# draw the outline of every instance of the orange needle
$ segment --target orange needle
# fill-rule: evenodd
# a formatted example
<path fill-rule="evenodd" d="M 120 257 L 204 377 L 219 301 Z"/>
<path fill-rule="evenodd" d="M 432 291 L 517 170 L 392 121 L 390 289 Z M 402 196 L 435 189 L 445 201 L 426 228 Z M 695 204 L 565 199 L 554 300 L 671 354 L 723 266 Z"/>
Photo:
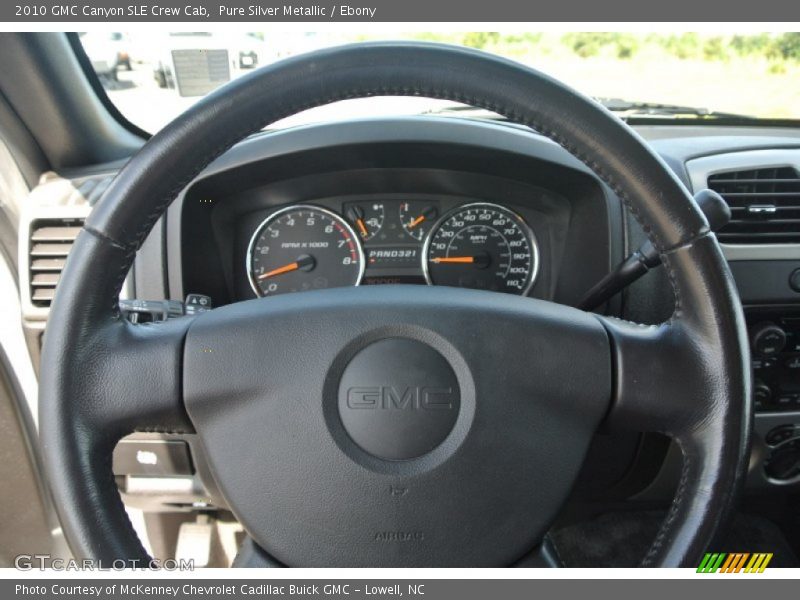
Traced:
<path fill-rule="evenodd" d="M 268 272 L 262 274 L 258 276 L 259 281 L 260 280 L 275 276 L 281 274 L 296 270 L 301 267 L 298 262 L 294 262 L 284 266 L 274 269 Z"/>
<path fill-rule="evenodd" d="M 434 258 L 430 261 L 438 264 L 439 263 L 475 263 L 475 257 L 471 256 L 461 256 L 459 257 L 448 257 Z"/>
<path fill-rule="evenodd" d="M 364 237 L 368 236 L 368 231 L 363 220 L 364 219 L 358 218 L 356 221 L 357 224 L 363 237 Z"/>
<path fill-rule="evenodd" d="M 413 229 L 414 228 L 425 220 L 425 216 L 424 215 L 420 215 L 409 223 L 408 227 L 409 229 Z"/>

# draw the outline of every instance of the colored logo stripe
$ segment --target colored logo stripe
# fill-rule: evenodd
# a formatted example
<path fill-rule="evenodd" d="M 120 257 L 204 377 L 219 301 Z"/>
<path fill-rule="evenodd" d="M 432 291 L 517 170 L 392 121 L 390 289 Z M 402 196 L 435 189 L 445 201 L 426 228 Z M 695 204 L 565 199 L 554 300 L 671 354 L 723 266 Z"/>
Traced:
<path fill-rule="evenodd" d="M 745 573 L 763 573 L 773 557 L 773 553 L 706 553 L 696 572 L 701 573 L 738 573 L 743 571 Z"/>
<path fill-rule="evenodd" d="M 727 559 L 720 569 L 720 572 L 725 573 L 736 573 L 740 572 L 746 560 L 750 557 L 750 553 L 732 553 L 734 554 L 729 554 Z"/>
<path fill-rule="evenodd" d="M 754 554 L 752 558 L 745 569 L 745 573 L 763 573 L 773 556 L 773 553 L 762 553 L 758 554 Z"/>
<path fill-rule="evenodd" d="M 724 553 L 706 553 L 700 565 L 697 570 L 698 573 L 709 573 L 716 572 L 727 555 Z"/>

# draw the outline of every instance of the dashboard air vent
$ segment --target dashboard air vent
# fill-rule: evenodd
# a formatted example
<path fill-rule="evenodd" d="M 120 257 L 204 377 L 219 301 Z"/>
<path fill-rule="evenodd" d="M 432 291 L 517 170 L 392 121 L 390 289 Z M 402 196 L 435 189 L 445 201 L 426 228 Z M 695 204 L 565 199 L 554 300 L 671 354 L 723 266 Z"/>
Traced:
<path fill-rule="evenodd" d="M 43 219 L 34 221 L 31 225 L 31 233 L 29 251 L 29 276 L 31 299 L 33 305 L 40 307 L 49 307 L 52 299 L 67 256 L 83 224 L 83 219 L 72 218 L 70 219 Z"/>
<path fill-rule="evenodd" d="M 708 187 L 722 195 L 732 210 L 732 220 L 716 235 L 722 243 L 751 244 L 800 243 L 800 173 L 793 167 L 785 166 L 732 171 L 713 174 L 708 177 Z"/>

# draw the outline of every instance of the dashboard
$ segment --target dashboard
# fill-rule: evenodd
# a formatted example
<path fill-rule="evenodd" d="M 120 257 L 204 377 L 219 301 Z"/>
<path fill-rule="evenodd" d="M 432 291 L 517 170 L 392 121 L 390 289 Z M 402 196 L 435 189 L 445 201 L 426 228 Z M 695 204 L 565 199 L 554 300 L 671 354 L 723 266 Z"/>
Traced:
<path fill-rule="evenodd" d="M 207 308 L 279 294 L 302 294 L 315 289 L 335 286 L 408 284 L 468 287 L 538 298 L 576 306 L 587 291 L 646 239 L 643 231 L 610 188 L 561 147 L 526 128 L 490 121 L 425 116 L 322 124 L 251 136 L 221 156 L 184 188 L 142 246 L 123 292 L 129 303 L 165 303 L 163 318 L 189 313 L 195 298 Z M 800 484 L 800 224 L 789 224 L 800 198 L 800 132 L 788 129 L 652 125 L 637 129 L 691 191 L 718 184 L 738 220 L 720 238 L 739 289 L 751 335 L 756 402 L 755 437 L 748 483 L 751 492 L 796 489 Z M 37 355 L 48 307 L 47 288 L 38 287 L 35 250 L 41 235 L 78 228 L 102 189 L 118 166 L 100 172 L 47 179 L 32 193 L 29 211 L 23 220 L 20 267 L 23 310 L 33 355 Z M 671 498 L 680 473 L 680 453 L 654 435 L 601 435 L 595 441 L 575 493 L 588 498 L 630 498 L 659 502 Z M 118 480 L 127 504 L 151 510 L 191 509 L 199 505 L 225 506 L 207 469 L 202 450 L 190 437 L 139 434 L 117 447 L 132 456 L 144 445 L 177 465 L 170 481 L 190 479 L 192 485 L 154 492 L 154 474 L 131 458 L 119 457 Z M 670 316 L 674 301 L 663 269 L 656 269 L 596 310 L 641 323 L 658 323 Z M 66 232 L 63 238 L 46 243 L 70 243 Z M 761 212 L 749 218 L 751 204 Z"/>

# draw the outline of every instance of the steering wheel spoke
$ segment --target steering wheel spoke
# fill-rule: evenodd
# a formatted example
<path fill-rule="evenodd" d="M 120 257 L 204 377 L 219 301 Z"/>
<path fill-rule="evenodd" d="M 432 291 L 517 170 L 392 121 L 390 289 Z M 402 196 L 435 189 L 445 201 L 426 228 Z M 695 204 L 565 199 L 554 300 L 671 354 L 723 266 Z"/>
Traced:
<path fill-rule="evenodd" d="M 123 435 L 137 431 L 162 432 L 192 432 L 193 427 L 184 408 L 182 398 L 182 357 L 184 338 L 193 318 L 185 317 L 160 323 L 135 325 L 121 319 L 108 325 L 102 332 L 102 340 L 98 340 L 98 346 L 103 346 L 102 370 L 94 375 L 103 382 L 91 380 L 84 398 L 91 401 L 91 417 L 95 425 L 104 429 L 109 435 L 119 434 Z M 102 394 L 98 394 L 92 390 L 102 390 Z"/>
<path fill-rule="evenodd" d="M 182 384 L 183 345 L 192 317 L 187 317 L 145 325 L 133 325 L 119 314 L 117 297 L 130 251 L 91 231 L 83 230 L 77 238 L 68 260 L 68 266 L 90 261 L 114 273 L 115 265 L 122 274 L 119 278 L 109 277 L 103 268 L 92 269 L 90 278 L 96 292 L 88 296 L 77 281 L 68 278 L 59 285 L 46 332 L 41 379 L 40 407 L 44 417 L 42 427 L 44 437 L 68 423 L 83 430 L 82 440 L 95 446 L 113 444 L 121 437 L 135 431 L 191 431 L 192 427 L 182 403 Z M 63 436 L 54 435 L 51 439 L 66 442 Z M 74 308 L 62 310 L 68 304 Z"/>
<path fill-rule="evenodd" d="M 672 319 L 658 325 L 644 325 L 609 317 L 598 317 L 605 326 L 611 340 L 615 382 L 611 408 L 607 421 L 610 426 L 639 431 L 658 431 L 679 439 L 699 438 L 698 432 L 707 432 L 710 427 L 719 428 L 720 407 L 709 399 L 719 397 L 730 384 L 746 389 L 750 387 L 747 352 L 732 354 L 725 359 L 720 356 L 719 348 L 746 348 L 740 312 L 725 310 L 706 301 L 714 288 L 725 288 L 730 298 L 736 298 L 732 282 L 719 273 L 726 273 L 727 267 L 712 236 L 704 236 L 671 252 L 665 257 L 679 301 Z M 749 398 L 744 397 L 741 406 L 729 408 L 732 416 L 749 413 Z M 700 272 L 700 276 L 691 276 L 691 266 Z"/>
<path fill-rule="evenodd" d="M 656 325 L 642 325 L 610 317 L 599 317 L 608 331 L 611 345 L 614 380 L 611 408 L 605 424 L 615 429 L 673 434 L 695 419 L 697 410 L 702 410 L 704 405 L 705 381 L 702 365 L 694 354 L 686 351 L 691 347 L 690 334 L 681 323 L 669 322 Z"/>

